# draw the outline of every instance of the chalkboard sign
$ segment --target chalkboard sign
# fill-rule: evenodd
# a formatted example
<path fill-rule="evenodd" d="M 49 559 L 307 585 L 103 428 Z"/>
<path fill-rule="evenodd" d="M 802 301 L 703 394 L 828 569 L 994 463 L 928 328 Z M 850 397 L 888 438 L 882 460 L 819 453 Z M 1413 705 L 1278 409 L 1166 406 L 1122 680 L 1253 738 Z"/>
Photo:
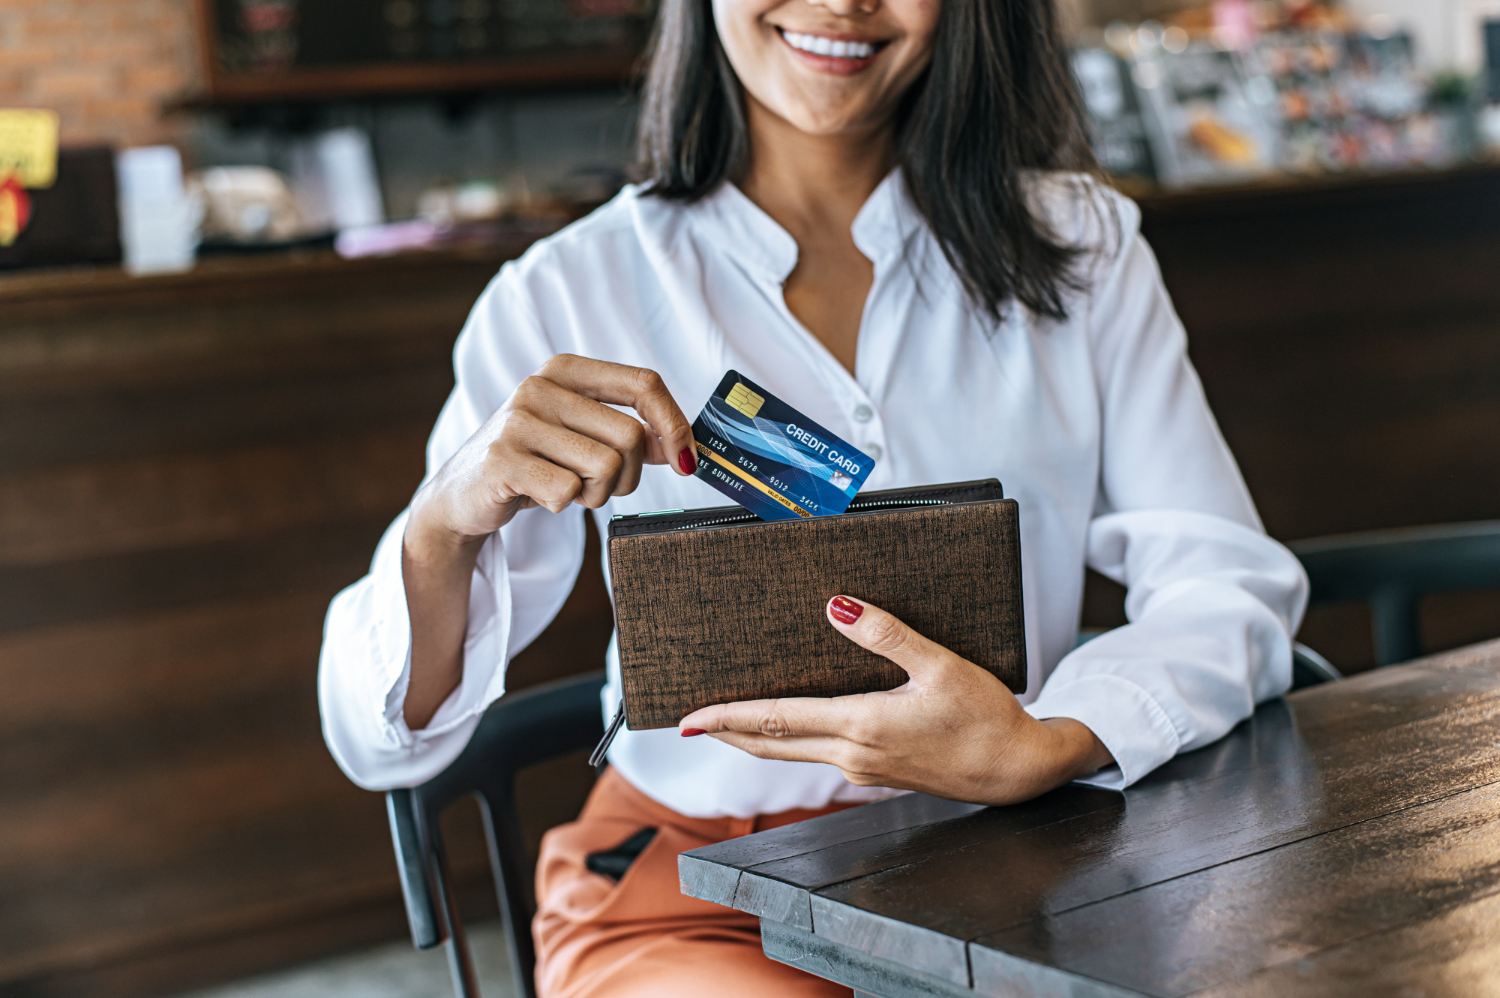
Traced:
<path fill-rule="evenodd" d="M 1090 119 L 1090 143 L 1101 166 L 1115 178 L 1132 177 L 1154 182 L 1157 177 L 1140 100 L 1130 77 L 1130 66 L 1121 56 L 1105 47 L 1083 47 L 1074 51 L 1072 58 L 1074 73 Z"/>
<path fill-rule="evenodd" d="M 212 97 L 223 99 L 287 98 L 598 82 L 623 79 L 641 54 L 655 13 L 655 0 L 197 0 Z"/>

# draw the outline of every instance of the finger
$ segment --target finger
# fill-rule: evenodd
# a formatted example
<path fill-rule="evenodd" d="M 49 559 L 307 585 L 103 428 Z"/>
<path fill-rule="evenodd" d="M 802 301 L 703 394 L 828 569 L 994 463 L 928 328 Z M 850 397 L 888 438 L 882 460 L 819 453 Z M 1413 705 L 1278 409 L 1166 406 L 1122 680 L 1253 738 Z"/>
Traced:
<path fill-rule="evenodd" d="M 791 761 L 824 763 L 839 765 L 849 754 L 849 746 L 841 739 L 834 737 L 803 737 L 785 738 L 731 731 L 715 733 L 713 737 L 758 758 Z"/>
<path fill-rule="evenodd" d="M 792 738 L 816 736 L 842 736 L 851 728 L 851 702 L 864 699 L 860 697 L 839 697 L 835 698 L 784 698 L 737 702 L 706 707 L 687 715 L 679 723 L 679 730 L 697 729 L 708 733 L 739 732 L 775 738 Z"/>
<path fill-rule="evenodd" d="M 918 633 L 896 617 L 873 605 L 841 594 L 830 600 L 826 607 L 828 619 L 834 626 L 857 644 L 896 663 L 917 681 L 958 658 L 952 652 Z"/>
<path fill-rule="evenodd" d="M 529 413 L 518 413 L 515 443 L 526 448 L 534 456 L 553 463 L 573 473 L 581 482 L 581 487 L 574 501 L 589 508 L 602 507 L 615 489 L 616 483 L 625 467 L 625 458 L 614 448 L 593 438 L 552 423 Z"/>
<path fill-rule="evenodd" d="M 722 732 L 711 737 L 758 758 L 788 761 L 830 764 L 839 768 L 847 780 L 857 785 L 906 788 L 904 781 L 890 771 L 889 761 L 880 752 L 837 737 L 807 737 L 781 738 L 737 732 Z"/>
<path fill-rule="evenodd" d="M 658 374 L 653 370 L 563 354 L 551 358 L 539 372 L 540 376 L 576 393 L 603 403 L 631 406 L 642 416 L 651 431 L 646 442 L 645 459 L 647 463 L 672 465 L 682 476 L 691 475 L 697 467 L 690 424 Z"/>
<path fill-rule="evenodd" d="M 536 385 L 525 401 L 524 409 L 555 421 L 559 425 L 609 446 L 622 455 L 623 465 L 610 494 L 624 495 L 634 491 L 639 483 L 642 462 L 645 456 L 648 429 L 638 420 L 609 406 L 566 389 L 546 379 L 534 378 Z"/>
<path fill-rule="evenodd" d="M 582 491 L 583 483 L 579 476 L 551 461 L 531 454 L 524 454 L 517 457 L 512 464 L 505 487 L 515 494 L 527 497 L 537 505 L 542 506 L 557 514 L 570 506 Z"/>

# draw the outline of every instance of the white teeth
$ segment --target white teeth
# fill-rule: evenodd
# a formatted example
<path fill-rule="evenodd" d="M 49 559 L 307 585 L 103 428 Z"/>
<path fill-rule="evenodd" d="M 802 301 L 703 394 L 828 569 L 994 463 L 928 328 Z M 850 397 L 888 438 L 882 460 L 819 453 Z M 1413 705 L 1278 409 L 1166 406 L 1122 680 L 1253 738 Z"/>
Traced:
<path fill-rule="evenodd" d="M 783 36 L 789 45 L 797 49 L 815 54 L 837 58 L 864 59 L 874 55 L 876 50 L 874 44 L 857 41 L 837 41 L 821 36 L 784 31 Z"/>

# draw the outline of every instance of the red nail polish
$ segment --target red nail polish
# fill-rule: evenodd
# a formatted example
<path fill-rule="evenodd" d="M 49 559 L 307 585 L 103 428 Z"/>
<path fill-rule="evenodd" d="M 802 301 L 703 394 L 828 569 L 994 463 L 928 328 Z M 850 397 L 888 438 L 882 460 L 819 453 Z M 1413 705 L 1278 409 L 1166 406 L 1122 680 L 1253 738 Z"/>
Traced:
<path fill-rule="evenodd" d="M 852 624 L 856 622 L 862 614 L 864 609 L 864 605 L 841 595 L 833 598 L 829 605 L 829 611 L 833 617 L 841 623 Z"/>
<path fill-rule="evenodd" d="M 702 735 L 707 733 L 705 729 L 691 728 L 685 728 L 687 729 L 682 729 L 680 733 L 682 737 L 688 737 Z"/>
<path fill-rule="evenodd" d="M 692 475 L 696 469 L 696 459 L 691 448 L 682 450 L 678 457 L 678 465 L 684 475 Z"/>

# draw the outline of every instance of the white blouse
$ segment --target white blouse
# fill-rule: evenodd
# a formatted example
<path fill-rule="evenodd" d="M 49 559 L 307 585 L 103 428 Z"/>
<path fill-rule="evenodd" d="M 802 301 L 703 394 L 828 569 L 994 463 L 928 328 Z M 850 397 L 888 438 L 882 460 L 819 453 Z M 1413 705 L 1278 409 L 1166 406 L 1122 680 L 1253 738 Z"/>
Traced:
<path fill-rule="evenodd" d="M 1290 685 L 1290 644 L 1305 605 L 1307 581 L 1295 557 L 1266 535 L 1186 355 L 1186 340 L 1130 201 L 1073 176 L 1036 179 L 1035 202 L 1061 238 L 1091 250 L 1088 291 L 1071 297 L 1068 321 L 1054 323 L 1013 307 L 999 323 L 975 311 L 896 172 L 881 184 L 854 220 L 852 237 L 875 267 L 851 374 L 792 316 L 781 291 L 798 258 L 794 239 L 731 184 L 692 206 L 625 190 L 609 204 L 506 264 L 478 301 L 455 347 L 456 384 L 428 443 L 430 475 L 550 356 L 565 352 L 655 369 L 691 421 L 729 367 L 738 370 L 878 460 L 864 488 L 873 490 L 995 477 L 1020 505 L 1029 685 L 1022 701 L 1036 717 L 1071 717 L 1089 726 L 1118 761 L 1089 782 L 1122 789 L 1182 751 L 1208 744 Z M 562 605 L 582 567 L 586 512 L 577 506 L 557 516 L 539 508 L 522 512 L 483 546 L 472 582 L 463 681 L 423 730 L 410 731 L 403 718 L 411 639 L 399 557 L 405 514 L 396 519 L 377 548 L 369 575 L 335 597 L 328 614 L 318 682 L 325 737 L 340 766 L 368 789 L 415 785 L 437 774 L 461 752 L 485 707 L 505 692 L 506 662 L 542 632 Z M 688 816 L 747 816 L 891 794 L 848 784 L 833 765 L 760 760 L 711 738 L 685 739 L 668 729 L 619 733 L 609 761 L 642 792 Z M 724 496 L 704 482 L 652 465 L 637 490 L 592 513 L 598 530 L 615 514 L 725 505 Z M 1128 586 L 1127 624 L 1076 649 L 1085 564 Z M 612 643 L 601 709 L 608 720 L 618 703 L 618 660 Z"/>

